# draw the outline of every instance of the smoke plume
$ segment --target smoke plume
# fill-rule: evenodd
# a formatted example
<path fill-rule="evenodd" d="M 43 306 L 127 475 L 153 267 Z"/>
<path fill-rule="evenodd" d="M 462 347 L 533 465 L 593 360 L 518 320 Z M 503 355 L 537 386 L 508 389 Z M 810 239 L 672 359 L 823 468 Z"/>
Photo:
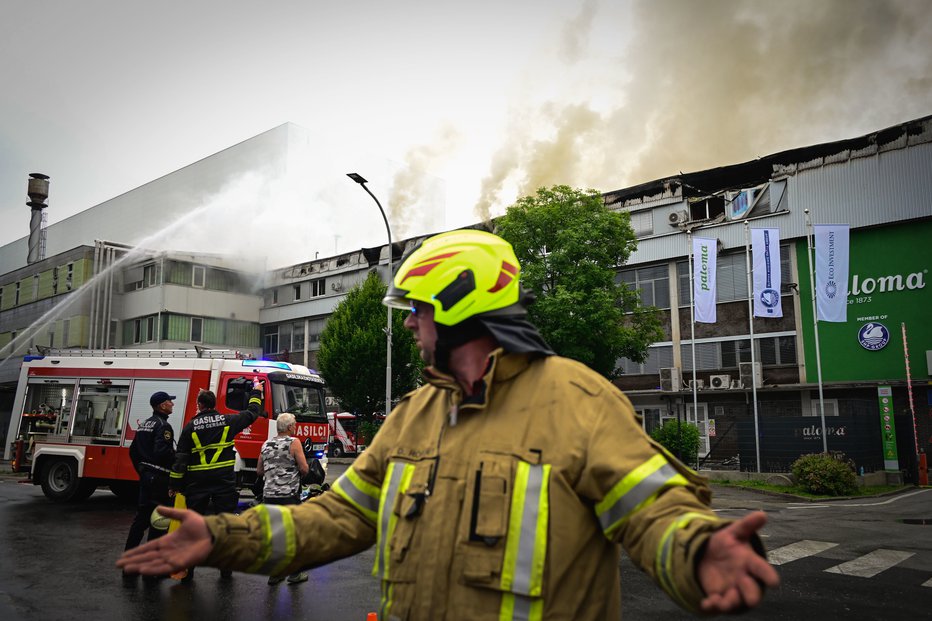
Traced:
<path fill-rule="evenodd" d="M 618 80 L 617 104 L 597 112 L 589 102 L 549 102 L 521 113 L 535 122 L 514 123 L 491 160 L 474 213 L 486 220 L 512 188 L 524 196 L 540 187 L 559 183 L 608 191 L 670 175 L 745 161 L 791 148 L 855 136 L 929 114 L 932 110 L 932 15 L 927 4 L 905 0 L 788 0 L 780 3 L 722 0 L 644 0 L 633 4 L 631 38 L 610 79 Z M 594 4 L 587 2 L 580 14 L 564 31 L 563 58 L 578 65 L 586 49 L 584 28 L 599 23 L 599 16 L 590 17 Z"/>

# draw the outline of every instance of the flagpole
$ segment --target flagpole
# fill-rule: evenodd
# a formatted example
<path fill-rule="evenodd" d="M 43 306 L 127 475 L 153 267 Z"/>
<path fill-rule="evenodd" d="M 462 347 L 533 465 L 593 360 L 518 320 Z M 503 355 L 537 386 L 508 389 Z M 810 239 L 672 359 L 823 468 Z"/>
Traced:
<path fill-rule="evenodd" d="M 691 229 L 687 229 L 687 240 L 689 251 L 690 294 L 691 302 L 690 306 L 691 328 L 691 342 L 692 386 L 694 413 L 698 425 L 698 410 L 696 356 L 695 321 L 695 294 L 693 280 L 693 251 L 691 239 Z"/>
<path fill-rule="evenodd" d="M 744 225 L 745 233 L 747 276 L 748 292 L 749 320 L 750 348 L 751 354 L 752 398 L 753 404 L 757 473 L 761 472 L 759 429 L 758 404 L 756 390 L 756 360 L 754 342 L 754 329 L 753 325 L 754 309 L 754 296 L 752 282 L 752 265 L 750 255 L 749 224 L 745 219 Z M 739 358 L 739 369 L 740 367 L 740 356 Z"/>
<path fill-rule="evenodd" d="M 812 227 L 809 210 L 807 207 L 804 211 L 806 223 L 807 235 L 807 250 L 809 266 L 813 314 L 815 348 L 818 382 L 819 404 L 823 445 L 823 452 L 828 454 L 824 404 L 823 387 L 818 325 L 818 315 L 816 301 L 816 286 L 812 255 L 813 250 L 812 235 Z"/>

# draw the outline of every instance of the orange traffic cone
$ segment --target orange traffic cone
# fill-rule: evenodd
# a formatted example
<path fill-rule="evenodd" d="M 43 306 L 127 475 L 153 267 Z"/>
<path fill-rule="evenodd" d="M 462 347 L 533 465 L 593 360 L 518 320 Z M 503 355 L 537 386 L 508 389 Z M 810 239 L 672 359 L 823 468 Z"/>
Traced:
<path fill-rule="evenodd" d="M 378 621 L 378 616 L 376 612 L 371 612 L 367 614 L 367 618 L 366 621 Z"/>

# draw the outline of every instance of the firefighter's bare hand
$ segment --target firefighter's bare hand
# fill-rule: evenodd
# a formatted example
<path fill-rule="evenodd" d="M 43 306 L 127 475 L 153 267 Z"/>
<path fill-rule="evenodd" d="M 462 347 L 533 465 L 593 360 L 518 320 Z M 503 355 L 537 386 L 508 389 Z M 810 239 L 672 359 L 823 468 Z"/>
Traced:
<path fill-rule="evenodd" d="M 761 602 L 766 587 L 775 587 L 779 585 L 779 576 L 775 569 L 755 551 L 750 542 L 755 533 L 765 525 L 767 518 L 765 512 L 757 511 L 750 514 L 713 534 L 710 538 L 698 566 L 698 578 L 706 596 L 701 602 L 701 609 L 707 613 L 717 613 L 738 612 L 755 606 Z"/>
<path fill-rule="evenodd" d="M 145 544 L 127 551 L 118 559 L 117 566 L 127 573 L 137 573 L 145 575 L 165 575 L 202 563 L 207 557 L 213 546 L 212 539 L 203 517 L 194 511 L 174 509 L 161 506 L 157 509 L 162 515 L 182 522 L 177 530 Z"/>

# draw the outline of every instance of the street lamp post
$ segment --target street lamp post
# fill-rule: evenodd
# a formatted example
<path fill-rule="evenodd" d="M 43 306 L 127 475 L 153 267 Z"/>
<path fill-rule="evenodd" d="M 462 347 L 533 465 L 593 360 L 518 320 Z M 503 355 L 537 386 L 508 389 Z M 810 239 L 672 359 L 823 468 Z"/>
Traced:
<path fill-rule="evenodd" d="M 387 258 L 388 286 L 391 286 L 392 276 L 392 248 L 391 231 L 388 219 L 382 206 L 378 199 L 369 189 L 366 185 L 367 180 L 357 173 L 348 173 L 347 176 L 358 184 L 370 195 L 377 205 L 383 218 L 388 236 Z M 386 340 L 387 348 L 385 394 L 385 413 L 387 416 L 391 408 L 391 388 L 392 366 L 391 360 L 392 346 L 392 308 L 387 306 Z"/>

